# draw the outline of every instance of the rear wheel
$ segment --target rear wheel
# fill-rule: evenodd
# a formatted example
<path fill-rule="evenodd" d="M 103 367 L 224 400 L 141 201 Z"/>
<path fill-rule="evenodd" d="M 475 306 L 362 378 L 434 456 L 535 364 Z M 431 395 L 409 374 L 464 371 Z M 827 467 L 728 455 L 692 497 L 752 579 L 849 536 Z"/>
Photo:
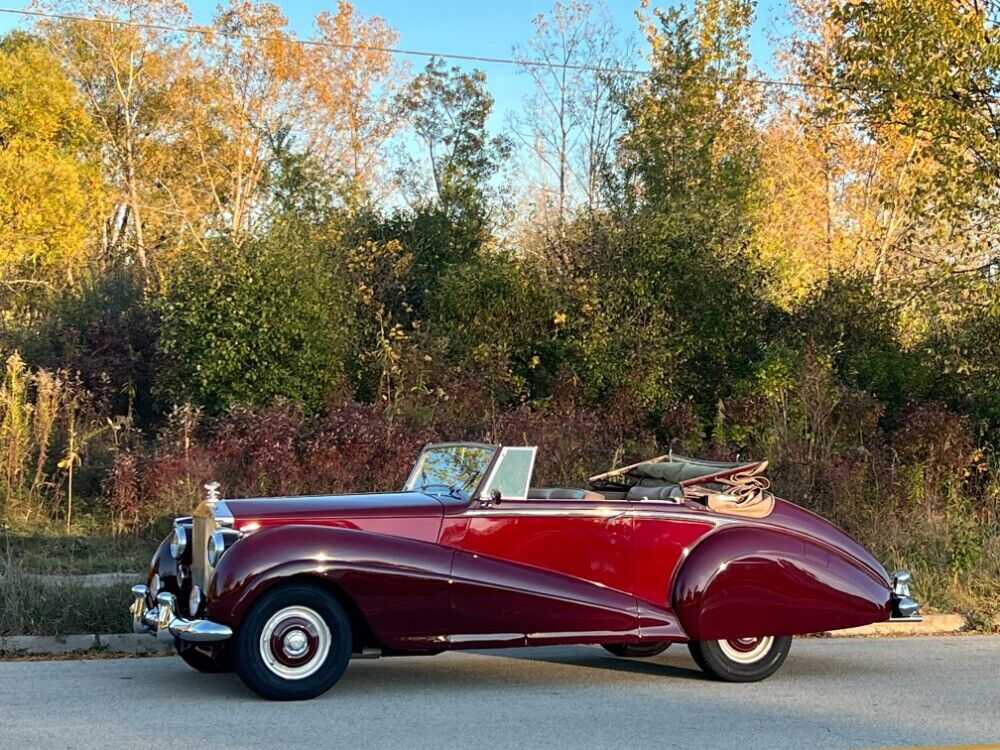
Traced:
<path fill-rule="evenodd" d="M 274 589 L 264 594 L 251 608 L 237 632 L 234 643 L 233 661 L 236 672 L 251 690 L 270 700 L 303 700 L 315 697 L 327 691 L 339 680 L 346 668 L 352 648 L 352 633 L 348 615 L 335 597 L 318 587 L 306 584 L 293 584 Z"/>
<path fill-rule="evenodd" d="M 691 641 L 688 645 L 691 654 L 701 669 L 714 678 L 729 682 L 752 682 L 765 679 L 778 670 L 788 654 L 792 640 L 791 636 L 764 636 L 712 641 Z"/>
<path fill-rule="evenodd" d="M 645 658 L 652 657 L 664 652 L 669 646 L 671 642 L 654 642 L 652 643 L 605 644 L 601 644 L 603 648 L 615 656 L 635 658 Z"/>

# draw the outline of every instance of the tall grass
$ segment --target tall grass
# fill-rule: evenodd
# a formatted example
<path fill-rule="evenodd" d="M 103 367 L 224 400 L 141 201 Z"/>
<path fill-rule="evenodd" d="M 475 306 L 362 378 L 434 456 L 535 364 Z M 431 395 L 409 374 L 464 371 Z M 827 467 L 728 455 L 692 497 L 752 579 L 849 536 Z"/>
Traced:
<path fill-rule="evenodd" d="M 21 566 L 15 565 L 8 566 L 0 565 L 0 635 L 61 635 L 83 633 L 122 633 L 128 626 L 127 606 L 130 600 L 129 586 L 125 584 L 112 586 L 85 588 L 69 584 L 54 584 L 42 581 Z"/>
<path fill-rule="evenodd" d="M 121 427 L 121 421 L 110 421 L 100 416 L 101 406 L 82 386 L 79 380 L 65 371 L 29 370 L 18 353 L 14 353 L 7 358 L 0 383 L 0 521 L 13 528 L 29 528 L 60 518 L 69 530 L 72 523 L 75 494 L 94 492 L 92 478 L 80 485 L 79 470 L 89 452 L 107 453 L 107 445 L 97 445 Z"/>

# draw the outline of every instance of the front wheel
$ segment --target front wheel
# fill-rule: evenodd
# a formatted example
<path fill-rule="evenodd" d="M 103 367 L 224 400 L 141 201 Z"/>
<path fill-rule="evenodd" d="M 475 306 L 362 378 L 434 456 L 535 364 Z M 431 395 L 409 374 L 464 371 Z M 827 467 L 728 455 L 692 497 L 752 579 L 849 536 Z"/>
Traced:
<path fill-rule="evenodd" d="M 268 591 L 252 606 L 237 632 L 234 641 L 233 663 L 236 671 L 245 684 L 260 696 L 272 700 L 303 700 L 315 697 L 327 691 L 339 680 L 346 668 L 352 648 L 352 633 L 349 617 L 337 599 L 319 587 L 307 584 L 291 584 Z"/>
<path fill-rule="evenodd" d="M 669 646 L 671 642 L 655 642 L 651 643 L 602 644 L 603 648 L 615 656 L 635 658 L 646 658 L 658 655 L 666 650 Z"/>
<path fill-rule="evenodd" d="M 778 670 L 788 654 L 792 640 L 792 636 L 765 636 L 712 641 L 690 641 L 688 646 L 692 656 L 702 670 L 716 679 L 729 682 L 753 682 L 765 679 Z"/>

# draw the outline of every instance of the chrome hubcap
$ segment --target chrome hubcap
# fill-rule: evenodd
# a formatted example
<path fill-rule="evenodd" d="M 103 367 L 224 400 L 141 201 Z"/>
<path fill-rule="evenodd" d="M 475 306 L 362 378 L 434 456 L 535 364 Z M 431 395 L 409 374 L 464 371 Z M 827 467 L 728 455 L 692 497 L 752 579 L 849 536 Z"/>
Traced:
<path fill-rule="evenodd" d="M 321 668 L 327 659 L 333 641 L 330 629 L 320 614 L 306 606 L 291 606 L 278 611 L 269 618 L 262 629 L 259 640 L 259 650 L 264 664 L 271 672 L 285 679 L 295 680 L 307 678 Z"/>
<path fill-rule="evenodd" d="M 764 658 L 769 652 L 774 640 L 773 636 L 753 637 L 723 640 L 718 641 L 721 650 L 728 659 L 741 664 L 752 664 Z"/>
<path fill-rule="evenodd" d="M 284 638 L 283 645 L 283 649 L 286 655 L 292 657 L 298 657 L 304 654 L 308 647 L 308 640 L 306 634 L 299 630 L 291 630 Z"/>

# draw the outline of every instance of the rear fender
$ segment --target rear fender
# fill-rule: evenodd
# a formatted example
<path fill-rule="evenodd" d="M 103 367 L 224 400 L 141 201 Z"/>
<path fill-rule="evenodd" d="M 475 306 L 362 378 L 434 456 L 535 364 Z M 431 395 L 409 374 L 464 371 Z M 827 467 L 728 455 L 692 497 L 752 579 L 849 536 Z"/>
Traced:
<path fill-rule="evenodd" d="M 221 558 L 210 583 L 208 593 L 208 617 L 237 629 L 253 602 L 265 591 L 276 585 L 294 578 L 312 577 L 332 585 L 353 603 L 382 647 L 406 650 L 427 650 L 441 647 L 447 632 L 448 604 L 448 579 L 453 551 L 435 544 L 354 529 L 306 525 L 285 525 L 254 532 L 232 546 Z"/>
<path fill-rule="evenodd" d="M 693 640 L 711 640 L 754 636 L 802 634 L 857 626 L 889 619 L 891 611 L 891 590 L 864 562 L 854 559 L 847 553 L 791 532 L 746 526 L 719 529 L 699 542 L 683 564 L 675 580 L 673 594 L 674 609 L 686 634 Z"/>

